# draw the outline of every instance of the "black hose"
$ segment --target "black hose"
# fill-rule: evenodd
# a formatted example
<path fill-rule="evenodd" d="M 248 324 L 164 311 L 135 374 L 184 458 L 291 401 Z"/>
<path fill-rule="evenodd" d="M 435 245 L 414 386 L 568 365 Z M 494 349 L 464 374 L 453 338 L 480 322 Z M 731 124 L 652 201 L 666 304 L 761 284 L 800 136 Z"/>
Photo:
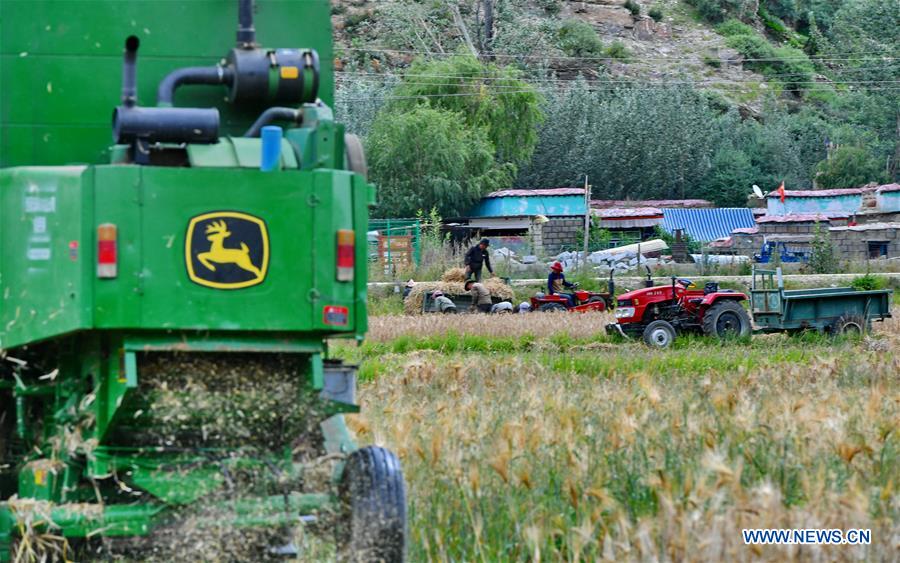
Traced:
<path fill-rule="evenodd" d="M 140 42 L 136 36 L 132 35 L 127 38 L 125 42 L 125 51 L 123 65 L 122 100 L 122 104 L 127 107 L 133 107 L 137 101 L 136 78 L 136 66 L 137 52 Z"/>
<path fill-rule="evenodd" d="M 178 87 L 185 84 L 204 85 L 213 85 L 224 84 L 230 86 L 233 80 L 234 74 L 231 68 L 220 66 L 212 67 L 186 67 L 177 69 L 169 73 L 159 84 L 157 95 L 157 105 L 172 106 L 175 92 Z"/>
<path fill-rule="evenodd" d="M 297 109 L 282 107 L 271 107 L 264 111 L 245 133 L 243 137 L 255 137 L 259 135 L 262 128 L 266 125 L 275 121 L 288 121 L 296 123 L 300 122 L 302 118 L 302 112 Z"/>
<path fill-rule="evenodd" d="M 252 46 L 255 42 L 255 30 L 253 20 L 253 0 L 239 0 L 238 13 L 238 17 L 239 21 L 237 33 L 237 41 L 238 47 L 247 47 Z"/>

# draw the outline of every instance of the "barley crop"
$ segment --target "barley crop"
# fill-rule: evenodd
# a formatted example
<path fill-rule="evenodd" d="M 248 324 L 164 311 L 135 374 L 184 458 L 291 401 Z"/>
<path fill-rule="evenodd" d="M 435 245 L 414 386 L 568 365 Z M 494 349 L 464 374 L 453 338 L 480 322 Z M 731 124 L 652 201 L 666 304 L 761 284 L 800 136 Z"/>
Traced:
<path fill-rule="evenodd" d="M 372 355 L 357 351 L 364 364 L 374 365 L 361 389 L 364 414 L 350 420 L 361 441 L 374 441 L 396 450 L 403 459 L 410 495 L 411 561 L 823 561 L 842 560 L 897 561 L 900 549 L 900 321 L 876 324 L 877 334 L 859 342 L 770 336 L 726 344 L 690 339 L 670 350 L 652 351 L 639 344 L 606 342 L 601 332 L 610 315 L 536 314 L 505 316 L 372 318 Z M 871 528 L 871 546 L 744 546 L 742 528 Z M 487 340 L 517 338 L 529 344 L 509 351 L 446 348 L 449 333 Z M 394 345 L 410 337 L 434 344 L 404 351 Z M 582 338 L 597 345 L 569 347 L 569 338 Z"/>

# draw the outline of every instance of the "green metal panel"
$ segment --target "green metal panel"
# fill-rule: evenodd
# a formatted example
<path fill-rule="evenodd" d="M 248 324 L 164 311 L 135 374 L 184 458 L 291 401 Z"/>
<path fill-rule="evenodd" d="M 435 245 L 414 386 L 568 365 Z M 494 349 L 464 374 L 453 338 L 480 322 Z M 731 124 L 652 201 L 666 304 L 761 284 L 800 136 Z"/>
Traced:
<path fill-rule="evenodd" d="M 183 66 L 209 66 L 218 63 L 234 45 L 237 16 L 237 0 L 140 1 L 136 0 L 3 0 L 0 4 L 0 167 L 27 164 L 101 163 L 107 160 L 111 143 L 110 114 L 119 102 L 123 45 L 127 35 L 137 35 L 142 42 L 138 57 L 138 92 L 140 105 L 156 106 L 156 89 L 160 80 L 170 71 Z M 333 104 L 332 43 L 328 0 L 256 0 L 255 21 L 258 42 L 268 48 L 316 48 L 322 61 L 319 96 L 327 105 Z M 219 107 L 222 117 L 222 134 L 240 135 L 263 108 L 236 109 L 224 101 L 224 87 L 184 86 L 176 95 L 175 105 L 186 107 Z"/>
<path fill-rule="evenodd" d="M 83 167 L 18 167 L 0 171 L 0 248 L 0 347 L 9 348 L 29 341 L 73 331 L 88 325 L 92 303 L 89 263 L 92 256 L 91 240 L 85 235 L 91 216 L 93 170 Z"/>
<path fill-rule="evenodd" d="M 353 282 L 336 282 L 337 246 L 337 229 L 353 229 L 352 182 L 353 175 L 348 172 L 314 172 L 315 187 L 312 201 L 314 205 L 314 241 L 311 249 L 314 268 L 315 290 L 311 296 L 313 306 L 312 326 L 317 329 L 328 330 L 335 327 L 335 324 L 327 324 L 325 318 L 325 307 L 347 308 L 348 313 L 344 327 L 353 327 L 355 323 L 354 315 L 355 289 Z M 357 276 L 361 268 L 356 268 Z"/>

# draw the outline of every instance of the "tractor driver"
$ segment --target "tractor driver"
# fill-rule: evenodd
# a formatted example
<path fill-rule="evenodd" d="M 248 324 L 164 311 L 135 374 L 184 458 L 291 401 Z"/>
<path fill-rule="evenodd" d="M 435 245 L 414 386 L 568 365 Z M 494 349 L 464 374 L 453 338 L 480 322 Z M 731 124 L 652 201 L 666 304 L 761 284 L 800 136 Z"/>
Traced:
<path fill-rule="evenodd" d="M 563 292 L 566 289 L 574 288 L 575 284 L 566 281 L 563 271 L 563 267 L 561 263 L 557 261 L 551 265 L 551 271 L 548 277 L 548 294 L 553 295 L 560 295 L 566 299 L 569 307 L 574 307 L 574 296 L 570 293 Z"/>

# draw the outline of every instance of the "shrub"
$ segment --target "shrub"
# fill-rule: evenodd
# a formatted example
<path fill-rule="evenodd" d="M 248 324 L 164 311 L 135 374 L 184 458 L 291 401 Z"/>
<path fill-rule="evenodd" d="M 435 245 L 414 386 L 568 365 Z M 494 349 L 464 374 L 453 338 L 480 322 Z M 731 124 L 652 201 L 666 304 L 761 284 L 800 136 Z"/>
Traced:
<path fill-rule="evenodd" d="M 358 12 L 360 13 L 350 14 L 346 15 L 344 19 L 344 26 L 345 30 L 351 30 L 356 27 L 362 25 L 370 19 L 371 15 L 369 12 Z"/>
<path fill-rule="evenodd" d="M 547 14 L 555 15 L 559 13 L 561 9 L 560 0 L 538 0 L 537 5 L 543 9 Z"/>
<path fill-rule="evenodd" d="M 558 45 L 560 49 L 570 56 L 576 57 L 583 56 L 592 56 L 601 55 L 603 51 L 603 45 L 599 37 L 593 27 L 589 24 L 579 19 L 568 19 L 560 27 L 558 33 Z"/>
<path fill-rule="evenodd" d="M 732 18 L 716 26 L 716 31 L 720 34 L 727 37 L 742 35 L 755 35 L 756 33 L 752 27 L 736 19 Z"/>
<path fill-rule="evenodd" d="M 754 32 L 727 36 L 726 44 L 730 47 L 736 49 L 748 59 L 745 63 L 746 67 L 763 74 L 772 79 L 781 81 L 789 88 L 796 90 L 802 90 L 807 89 L 812 80 L 814 69 L 812 63 L 804 52 L 791 47 L 774 47 L 764 38 Z M 725 29 L 733 33 L 739 30 L 738 26 L 730 24 Z"/>
<path fill-rule="evenodd" d="M 703 62 L 707 65 L 714 68 L 721 68 L 721 60 L 717 57 L 713 56 L 709 54 L 704 54 L 702 58 Z"/>
<path fill-rule="evenodd" d="M 714 23 L 722 22 L 731 17 L 742 19 L 754 16 L 755 0 L 687 0 L 687 3 L 694 7 L 702 18 Z"/>
<path fill-rule="evenodd" d="M 633 0 L 626 0 L 623 6 L 631 12 L 632 16 L 639 16 L 641 12 L 640 5 Z"/>
<path fill-rule="evenodd" d="M 649 9 L 648 14 L 655 22 L 659 22 L 663 20 L 664 16 L 664 13 L 661 7 L 656 4 Z"/>
<path fill-rule="evenodd" d="M 884 287 L 885 283 L 885 278 L 869 274 L 855 278 L 850 285 L 855 289 L 861 291 L 867 291 L 880 289 Z"/>
<path fill-rule="evenodd" d="M 838 261 L 835 255 L 834 247 L 830 237 L 830 233 L 827 226 L 823 228 L 820 223 L 815 226 L 812 247 L 808 266 L 812 273 L 823 274 L 836 273 L 839 269 Z"/>
<path fill-rule="evenodd" d="M 615 41 L 608 47 L 606 51 L 606 55 L 611 58 L 626 61 L 630 58 L 630 54 L 628 50 L 624 44 L 619 41 Z"/>

